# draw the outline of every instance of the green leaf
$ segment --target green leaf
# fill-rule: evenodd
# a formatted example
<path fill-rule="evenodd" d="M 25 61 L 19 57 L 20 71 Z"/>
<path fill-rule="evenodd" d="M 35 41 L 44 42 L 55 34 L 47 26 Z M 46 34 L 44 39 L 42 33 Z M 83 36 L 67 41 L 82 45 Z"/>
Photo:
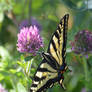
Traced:
<path fill-rule="evenodd" d="M 18 92 L 27 92 L 24 86 L 20 83 L 19 84 L 18 82 L 17 87 Z"/>
<path fill-rule="evenodd" d="M 13 74 L 15 74 L 17 71 L 14 69 L 10 69 L 9 71 Z"/>
<path fill-rule="evenodd" d="M 24 67 L 24 65 L 21 61 L 17 61 L 17 64 L 21 66 L 22 67 Z"/>
<path fill-rule="evenodd" d="M 27 56 L 25 59 L 25 61 L 29 61 L 34 57 L 32 56 Z"/>
<path fill-rule="evenodd" d="M 4 13 L 2 12 L 0 12 L 0 23 L 3 21 L 4 17 Z"/>
<path fill-rule="evenodd" d="M 11 57 L 8 51 L 7 52 L 7 48 L 6 50 L 3 46 L 0 46 L 0 54 L 1 58 L 3 61 L 8 59 L 9 61 L 11 58 Z"/>
<path fill-rule="evenodd" d="M 4 77 L 1 73 L 0 76 L 0 81 L 4 79 Z"/>
<path fill-rule="evenodd" d="M 9 91 L 11 92 L 16 92 L 14 89 L 12 90 Z"/>

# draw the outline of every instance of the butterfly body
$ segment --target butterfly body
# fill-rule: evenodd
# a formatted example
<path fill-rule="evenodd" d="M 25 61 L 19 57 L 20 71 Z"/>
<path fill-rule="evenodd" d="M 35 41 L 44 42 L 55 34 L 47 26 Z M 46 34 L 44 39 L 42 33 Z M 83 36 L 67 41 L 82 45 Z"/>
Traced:
<path fill-rule="evenodd" d="M 65 89 L 64 85 L 63 84 L 64 77 L 63 75 L 64 73 L 68 68 L 65 61 L 66 53 L 66 45 L 67 37 L 67 33 L 68 19 L 69 15 L 67 13 L 61 20 L 56 30 L 52 36 L 48 47 L 47 53 L 42 52 L 43 59 L 39 66 L 38 67 L 36 72 L 34 76 L 34 77 L 30 90 L 30 92 L 45 92 L 48 88 L 52 87 L 55 83 L 59 83 L 61 86 L 62 87 Z"/>

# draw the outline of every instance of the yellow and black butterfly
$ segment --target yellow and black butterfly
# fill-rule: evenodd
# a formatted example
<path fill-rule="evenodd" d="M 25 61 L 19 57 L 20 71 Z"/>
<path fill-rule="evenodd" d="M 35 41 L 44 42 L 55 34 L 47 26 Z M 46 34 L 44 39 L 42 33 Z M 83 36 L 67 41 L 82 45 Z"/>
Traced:
<path fill-rule="evenodd" d="M 65 61 L 66 53 L 66 48 L 67 36 L 68 22 L 69 14 L 66 14 L 60 21 L 56 30 L 54 33 L 51 38 L 47 52 L 47 53 L 42 52 L 43 59 L 39 66 L 38 67 L 36 72 L 34 76 L 34 78 L 32 82 L 31 89 L 30 87 L 30 92 L 43 92 L 47 90 L 45 89 L 52 87 L 55 83 L 59 83 L 61 86 L 62 87 L 64 88 L 63 82 L 64 78 L 63 74 L 68 68 Z"/>

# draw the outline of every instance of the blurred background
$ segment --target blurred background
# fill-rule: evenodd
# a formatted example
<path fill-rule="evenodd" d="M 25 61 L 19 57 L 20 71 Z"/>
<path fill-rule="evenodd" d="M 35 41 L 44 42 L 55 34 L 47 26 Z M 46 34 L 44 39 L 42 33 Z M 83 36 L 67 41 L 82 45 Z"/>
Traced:
<path fill-rule="evenodd" d="M 25 25 L 26 21 L 28 21 L 33 18 L 33 21 L 31 20 L 34 24 L 37 22 L 39 26 L 41 36 L 42 36 L 44 44 L 44 51 L 46 52 L 52 33 L 54 32 L 57 27 L 57 25 L 62 17 L 66 14 L 68 13 L 69 15 L 68 29 L 67 36 L 68 37 L 67 44 L 67 52 L 66 61 L 69 67 L 72 71 L 73 72 L 68 72 L 64 74 L 65 80 L 64 78 L 64 82 L 66 89 L 67 90 L 63 90 L 59 85 L 55 85 L 53 88 L 49 88 L 47 92 L 92 92 L 92 55 L 91 53 L 81 54 L 82 52 L 79 54 L 71 50 L 72 47 L 71 42 L 73 42 L 75 38 L 75 35 L 80 31 L 85 30 L 92 31 L 92 0 L 0 0 L 0 86 L 0 92 L 28 92 L 29 89 L 32 81 L 30 77 L 31 76 L 33 76 L 39 63 L 40 63 L 42 59 L 41 59 L 40 55 L 38 55 L 30 62 L 32 62 L 31 67 L 32 65 L 31 71 L 26 69 L 28 66 L 28 62 L 24 62 L 24 55 L 19 53 L 17 50 L 17 45 L 16 47 L 17 41 L 17 35 L 20 31 L 21 27 Z M 92 38 L 92 33 L 89 34 L 91 34 L 91 38 Z M 87 46 L 90 44 L 85 44 Z M 90 43 L 92 42 L 92 40 L 91 39 Z M 76 40 L 80 40 L 80 37 L 79 39 Z M 3 91 L 1 91 L 2 88 Z M 92 50 L 91 48 L 90 51 Z"/>

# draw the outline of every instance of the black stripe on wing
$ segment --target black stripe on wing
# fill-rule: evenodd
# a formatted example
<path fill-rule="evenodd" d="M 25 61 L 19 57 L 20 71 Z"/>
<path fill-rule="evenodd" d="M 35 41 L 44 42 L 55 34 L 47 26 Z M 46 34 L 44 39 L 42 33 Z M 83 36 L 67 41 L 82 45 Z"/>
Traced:
<path fill-rule="evenodd" d="M 43 52 L 42 55 L 44 58 L 43 62 L 41 63 L 45 63 L 45 62 L 49 64 L 50 66 L 56 70 L 59 68 L 56 68 L 60 66 L 59 65 L 53 57 L 49 54 L 47 54 Z"/>
<path fill-rule="evenodd" d="M 37 71 L 44 72 L 52 72 L 46 68 L 38 68 Z"/>
<path fill-rule="evenodd" d="M 44 76 L 40 78 L 36 76 L 35 75 L 34 80 L 35 82 L 40 81 L 46 78 L 45 76 Z"/>
<path fill-rule="evenodd" d="M 67 31 L 65 30 L 68 30 L 68 22 L 69 14 L 67 14 L 64 19 L 65 23 L 64 21 L 64 26 L 63 39 L 63 47 L 62 51 L 63 63 L 65 61 L 66 53 L 66 49 L 67 37 Z"/>
<path fill-rule="evenodd" d="M 60 78 L 58 77 L 54 78 L 53 78 L 47 81 L 45 85 L 43 85 L 39 90 L 38 88 L 37 92 L 44 92 L 49 88 L 53 87 L 55 84 L 56 83 L 60 81 Z"/>

